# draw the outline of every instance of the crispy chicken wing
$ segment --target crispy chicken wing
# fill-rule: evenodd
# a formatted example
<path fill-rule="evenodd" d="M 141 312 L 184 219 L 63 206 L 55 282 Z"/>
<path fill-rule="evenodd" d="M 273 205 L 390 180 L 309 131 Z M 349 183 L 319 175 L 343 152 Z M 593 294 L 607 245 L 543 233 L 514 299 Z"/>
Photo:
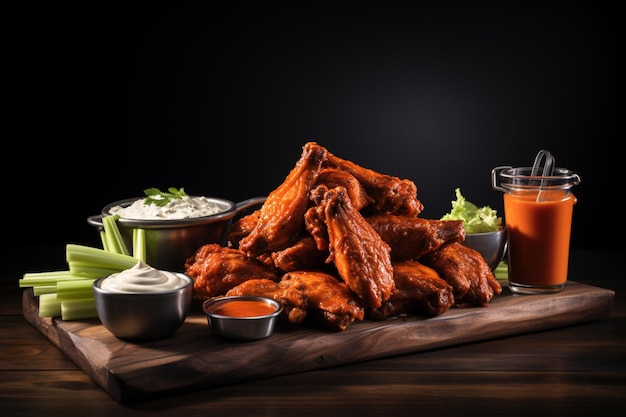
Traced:
<path fill-rule="evenodd" d="M 328 236 L 330 254 L 328 260 L 334 262 L 339 275 L 351 290 L 367 303 L 369 307 L 378 308 L 388 299 L 394 287 L 393 272 L 390 256 L 390 248 L 381 238 L 359 212 L 352 205 L 345 188 L 340 186 L 328 190 L 320 207 L 322 207 Z"/>
<path fill-rule="evenodd" d="M 318 205 L 310 207 L 305 213 L 304 220 L 306 229 L 314 240 L 319 251 L 329 251 L 329 242 L 328 233 L 325 221 L 325 215 L 324 211 L 323 198 L 318 200 Z M 328 190 L 327 186 L 317 186 L 314 192 L 317 193 L 323 192 L 325 194 Z"/>
<path fill-rule="evenodd" d="M 367 216 L 366 219 L 381 237 L 391 248 L 392 261 L 400 261 L 418 258 L 437 249 L 447 243 L 464 241 L 465 231 L 462 220 L 434 220 L 421 218 L 414 216 L 402 216 L 387 214 L 377 214 L 371 216 Z"/>
<path fill-rule="evenodd" d="M 185 273 L 194 280 L 193 295 L 194 299 L 206 299 L 225 294 L 230 289 L 249 279 L 260 278 L 277 281 L 278 277 L 274 272 L 258 260 L 248 256 L 239 250 L 223 247 L 218 244 L 207 244 L 200 247 L 185 263 Z"/>
<path fill-rule="evenodd" d="M 500 294 L 502 290 L 501 286 L 480 253 L 459 243 L 452 243 L 420 258 L 421 262 L 437 271 L 441 277 L 449 283 L 454 289 L 455 305 L 459 307 L 486 306 L 496 294 Z"/>
<path fill-rule="evenodd" d="M 374 200 L 365 191 L 363 185 L 359 182 L 355 176 L 348 172 L 335 168 L 326 168 L 321 170 L 320 174 L 317 181 L 318 185 L 323 185 L 329 188 L 333 188 L 337 186 L 343 186 L 346 190 L 354 207 L 359 211 L 368 205 L 374 203 Z M 324 197 L 322 193 L 319 197 L 318 202 Z M 315 195 L 311 198 L 315 200 Z"/>
<path fill-rule="evenodd" d="M 332 275 L 319 271 L 292 271 L 284 275 L 279 283 L 282 288 L 289 288 L 301 290 L 307 301 L 307 312 L 313 318 L 320 321 L 328 329 L 334 331 L 343 331 L 356 320 L 362 320 L 365 311 L 358 298 L 344 283 Z"/>
<path fill-rule="evenodd" d="M 417 215 L 423 211 L 423 204 L 417 197 L 417 187 L 413 181 L 406 179 L 402 179 L 359 166 L 353 162 L 343 159 L 328 152 L 328 157 L 326 166 L 340 169 L 352 174 L 362 185 L 369 196 L 375 200 L 371 206 L 376 212 L 406 215 Z"/>
<path fill-rule="evenodd" d="M 327 156 L 327 150 L 313 142 L 308 142 L 304 147 L 300 158 L 283 183 L 270 193 L 260 209 L 260 215 L 258 221 L 250 234 L 242 238 L 239 244 L 239 248 L 253 256 L 257 256 L 265 252 L 280 250 L 288 246 L 302 229 L 304 222 L 304 214 L 309 204 L 309 193 L 316 183 L 322 164 Z"/>
<path fill-rule="evenodd" d="M 325 267 L 325 261 L 329 255 L 328 251 L 322 251 L 318 250 L 315 240 L 310 236 L 304 236 L 291 246 L 283 250 L 270 253 L 274 266 L 281 271 L 287 272 L 291 271 L 307 269 L 321 269 Z"/>
<path fill-rule="evenodd" d="M 398 315 L 415 313 L 433 316 L 441 314 L 449 309 L 454 303 L 453 289 L 446 281 L 442 279 L 436 271 L 416 261 L 409 260 L 401 262 L 393 262 L 395 288 L 389 300 L 378 309 L 371 309 L 367 311 L 368 317 L 379 320 Z"/>
<path fill-rule="evenodd" d="M 227 242 L 230 242 L 230 245 L 234 248 L 238 248 L 241 239 L 249 235 L 256 226 L 260 217 L 261 210 L 259 209 L 238 219 L 233 222 L 227 232 L 226 237 Z"/>

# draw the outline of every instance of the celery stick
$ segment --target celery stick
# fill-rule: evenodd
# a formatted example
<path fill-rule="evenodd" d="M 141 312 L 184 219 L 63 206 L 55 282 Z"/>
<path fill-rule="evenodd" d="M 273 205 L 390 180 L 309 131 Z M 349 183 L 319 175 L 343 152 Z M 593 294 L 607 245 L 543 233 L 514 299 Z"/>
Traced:
<path fill-rule="evenodd" d="M 23 278 L 19 279 L 18 282 L 19 287 L 28 287 L 51 286 L 55 286 L 60 281 L 69 281 L 74 280 L 85 279 L 85 277 L 76 276 L 66 271 L 62 271 L 57 274 L 46 273 L 42 273 L 39 275 L 36 273 L 29 273 L 24 275 Z"/>
<path fill-rule="evenodd" d="M 93 297 L 92 298 L 81 299 L 61 300 L 61 318 L 64 320 L 74 320 L 96 318 L 98 316 Z"/>
<path fill-rule="evenodd" d="M 106 238 L 106 233 L 103 228 L 101 231 L 100 229 L 100 236 L 103 247 L 104 250 L 108 252 L 112 251 L 111 250 L 109 246 L 107 236 Z"/>
<path fill-rule="evenodd" d="M 94 267 L 92 263 L 75 261 L 69 264 L 70 270 L 73 276 L 80 278 L 97 278 L 107 276 L 113 273 L 118 272 L 122 269 L 118 268 L 111 268 L 95 266 Z"/>
<path fill-rule="evenodd" d="M 105 233 L 106 243 L 107 252 L 116 253 L 123 253 L 121 248 L 119 245 L 119 241 L 117 241 L 114 235 L 111 224 L 113 217 L 111 216 L 107 216 L 102 218 L 103 225 Z"/>
<path fill-rule="evenodd" d="M 62 315 L 61 308 L 61 300 L 57 300 L 56 293 L 50 294 L 43 294 L 39 296 L 39 317 L 58 317 Z"/>
<path fill-rule="evenodd" d="M 105 240 L 103 244 L 103 248 L 108 252 L 115 253 L 119 253 L 118 247 L 116 245 L 115 240 L 112 235 L 112 232 L 110 232 L 110 216 L 102 217 L 103 230 L 104 234 L 103 235 Z"/>
<path fill-rule="evenodd" d="M 63 301 L 70 299 L 78 299 L 93 298 L 93 282 L 96 280 L 93 278 L 91 279 L 87 279 L 71 281 L 62 281 L 57 284 L 57 298 Z"/>
<path fill-rule="evenodd" d="M 56 271 L 34 272 L 28 272 L 23 274 L 24 279 L 25 278 L 36 277 L 36 278 L 49 276 L 52 277 L 56 277 L 64 274 L 67 275 L 71 275 L 70 271 L 68 270 L 63 270 L 61 271 Z"/>
<path fill-rule="evenodd" d="M 44 294 L 49 294 L 56 293 L 57 289 L 56 285 L 52 285 L 50 286 L 39 286 L 33 287 L 33 295 L 36 296 L 40 296 Z"/>
<path fill-rule="evenodd" d="M 505 262 L 501 262 L 494 270 L 493 272 L 496 278 L 496 279 L 505 281 L 508 280 L 508 267 L 506 263 Z"/>
<path fill-rule="evenodd" d="M 78 279 L 74 276 L 69 274 L 64 274 L 57 276 L 40 276 L 42 277 L 31 276 L 27 277 L 25 276 L 21 279 L 18 280 L 19 287 L 30 287 L 45 286 L 56 285 L 59 280 L 67 280 Z"/>
<path fill-rule="evenodd" d="M 145 263 L 146 261 L 146 250 L 145 233 L 145 229 L 139 228 L 133 228 L 133 257 Z"/>
<path fill-rule="evenodd" d="M 116 222 L 119 216 L 115 215 L 107 216 L 102 218 L 103 226 L 105 231 L 105 235 L 108 243 L 108 250 L 111 252 L 120 254 L 129 255 L 130 254 L 126 246 Z"/>
<path fill-rule="evenodd" d="M 74 244 L 66 244 L 66 256 L 68 264 L 75 262 L 86 262 L 90 263 L 95 267 L 107 268 L 123 270 L 131 268 L 137 263 L 137 259 L 132 256 L 108 252 L 102 249 L 95 248 Z"/>
<path fill-rule="evenodd" d="M 56 282 L 60 279 L 71 279 L 74 277 L 69 270 L 68 271 L 48 272 L 37 272 L 25 273 L 18 281 L 19 287 L 28 287 L 44 285 L 56 285 Z"/>

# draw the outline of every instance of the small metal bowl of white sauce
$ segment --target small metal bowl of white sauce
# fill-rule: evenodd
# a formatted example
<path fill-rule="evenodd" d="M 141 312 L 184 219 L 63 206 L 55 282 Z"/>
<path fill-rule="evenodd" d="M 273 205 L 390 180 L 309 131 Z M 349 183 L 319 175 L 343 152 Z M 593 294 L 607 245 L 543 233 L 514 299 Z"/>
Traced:
<path fill-rule="evenodd" d="M 118 338 L 136 341 L 155 340 L 166 338 L 175 333 L 185 320 L 189 312 L 192 299 L 193 279 L 185 274 L 174 272 L 165 272 L 169 278 L 169 282 L 165 285 L 158 283 L 152 289 L 150 283 L 152 279 L 142 276 L 137 280 L 140 284 L 130 283 L 126 286 L 119 284 L 115 286 L 106 285 L 108 280 L 114 279 L 122 276 L 135 268 L 95 280 L 93 286 L 95 304 L 99 319 L 105 328 Z M 144 269 L 153 270 L 148 265 Z M 164 271 L 155 271 L 161 273 Z"/>

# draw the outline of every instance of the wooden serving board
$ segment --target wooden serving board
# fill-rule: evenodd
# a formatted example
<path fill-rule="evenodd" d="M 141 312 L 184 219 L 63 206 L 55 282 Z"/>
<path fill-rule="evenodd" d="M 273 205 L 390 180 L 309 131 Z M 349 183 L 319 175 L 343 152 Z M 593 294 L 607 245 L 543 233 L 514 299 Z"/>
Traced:
<path fill-rule="evenodd" d="M 23 292 L 23 312 L 25 319 L 51 341 L 119 403 L 129 403 L 147 400 L 157 396 L 307 371 L 412 352 L 416 352 L 565 326 L 605 318 L 610 312 L 614 291 L 569 281 L 565 291 L 550 295 L 514 295 L 506 288 L 484 308 L 452 308 L 443 314 L 430 318 L 412 316 L 378 321 L 365 320 L 351 324 L 345 331 L 336 333 L 310 326 L 294 328 L 279 328 L 268 338 L 250 342 L 234 342 L 222 340 L 212 336 L 205 316 L 194 310 L 173 336 L 159 341 L 132 343 L 118 339 L 102 326 L 98 319 L 71 321 L 39 317 L 37 299 L 29 288 Z"/>

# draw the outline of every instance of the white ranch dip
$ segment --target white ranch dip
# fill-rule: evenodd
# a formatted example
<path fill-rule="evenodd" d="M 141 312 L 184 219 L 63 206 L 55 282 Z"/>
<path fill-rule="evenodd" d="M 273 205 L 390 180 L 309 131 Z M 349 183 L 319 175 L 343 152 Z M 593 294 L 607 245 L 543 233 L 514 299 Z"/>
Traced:
<path fill-rule="evenodd" d="M 183 286 L 188 282 L 171 272 L 158 270 L 139 260 L 136 265 L 129 269 L 113 274 L 102 280 L 100 287 L 104 290 L 112 292 L 131 293 L 143 293 L 162 292 L 176 289 Z"/>
<path fill-rule="evenodd" d="M 222 207 L 204 197 L 198 197 L 185 196 L 172 200 L 163 206 L 158 206 L 154 204 L 145 204 L 145 198 L 137 200 L 127 207 L 117 206 L 112 207 L 109 211 L 110 215 L 118 214 L 121 218 L 132 219 L 157 220 L 164 219 L 179 219 L 196 218 L 215 214 L 224 211 Z"/>

